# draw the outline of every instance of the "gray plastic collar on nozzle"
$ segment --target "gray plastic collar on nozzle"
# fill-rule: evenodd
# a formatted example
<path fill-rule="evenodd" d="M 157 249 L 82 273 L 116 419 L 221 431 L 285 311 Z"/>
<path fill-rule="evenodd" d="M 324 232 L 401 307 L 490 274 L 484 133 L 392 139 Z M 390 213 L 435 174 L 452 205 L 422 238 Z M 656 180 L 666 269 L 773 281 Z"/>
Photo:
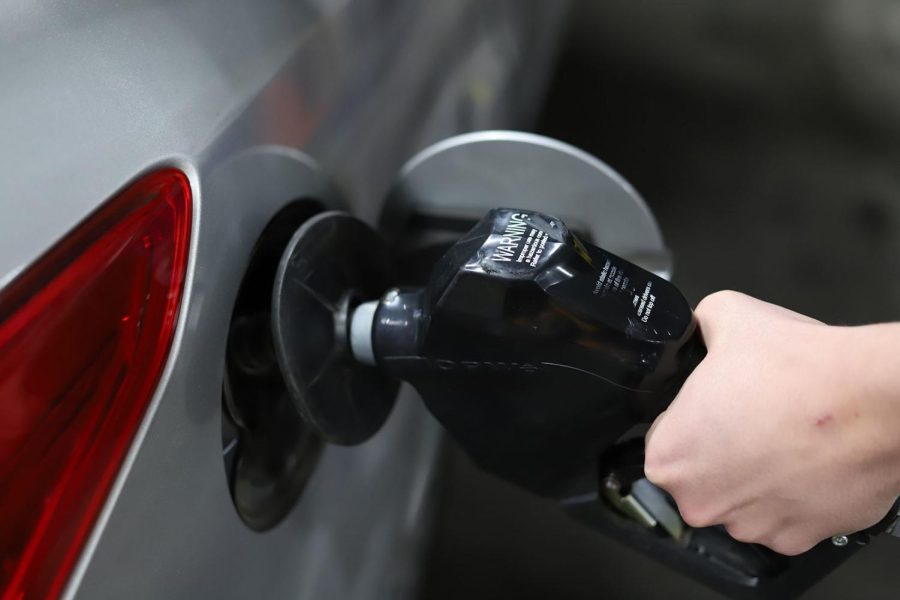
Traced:
<path fill-rule="evenodd" d="M 370 301 L 359 305 L 352 314 L 350 328 L 350 344 L 352 353 L 355 359 L 361 363 L 372 366 L 376 365 L 372 336 L 375 314 L 379 301 Z"/>

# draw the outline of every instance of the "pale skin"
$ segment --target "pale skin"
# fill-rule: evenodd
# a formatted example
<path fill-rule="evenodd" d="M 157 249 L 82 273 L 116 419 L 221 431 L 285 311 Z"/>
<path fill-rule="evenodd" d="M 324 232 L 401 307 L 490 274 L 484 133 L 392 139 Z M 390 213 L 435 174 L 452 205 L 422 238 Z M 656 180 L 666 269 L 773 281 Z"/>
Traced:
<path fill-rule="evenodd" d="M 645 472 L 649 479 L 672 494 L 686 523 L 698 527 L 720 524 L 737 540 L 762 544 L 788 556 L 804 552 L 824 539 L 865 529 L 883 519 L 900 493 L 900 323 L 852 327 L 830 326 L 787 309 L 734 292 L 719 292 L 704 299 L 695 311 L 709 353 L 686 382 L 678 395 L 647 433 Z"/>

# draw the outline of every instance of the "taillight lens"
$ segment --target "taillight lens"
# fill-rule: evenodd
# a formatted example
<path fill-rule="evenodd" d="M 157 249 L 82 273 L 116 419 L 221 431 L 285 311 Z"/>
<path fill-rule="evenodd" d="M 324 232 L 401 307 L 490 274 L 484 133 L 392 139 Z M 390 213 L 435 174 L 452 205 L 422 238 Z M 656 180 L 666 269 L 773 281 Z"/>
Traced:
<path fill-rule="evenodd" d="M 190 184 L 182 172 L 167 168 L 142 177 L 101 208 L 0 292 L 0 594 L 3 600 L 58 597 L 99 512 L 156 387 L 172 341 L 187 264 L 191 216 Z"/>

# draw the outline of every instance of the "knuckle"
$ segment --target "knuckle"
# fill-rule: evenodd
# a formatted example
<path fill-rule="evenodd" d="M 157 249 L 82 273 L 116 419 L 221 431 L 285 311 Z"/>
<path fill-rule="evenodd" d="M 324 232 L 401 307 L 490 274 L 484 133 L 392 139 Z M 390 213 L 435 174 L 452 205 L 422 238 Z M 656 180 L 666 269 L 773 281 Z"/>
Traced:
<path fill-rule="evenodd" d="M 715 315 L 729 310 L 743 301 L 746 296 L 742 293 L 730 290 L 721 290 L 713 293 L 703 298 L 697 306 L 695 312 L 699 315 Z"/>
<path fill-rule="evenodd" d="M 679 504 L 679 511 L 684 522 L 691 527 L 696 528 L 708 527 L 715 524 L 715 520 L 712 512 L 701 506 L 695 505 L 691 503 Z"/>
<path fill-rule="evenodd" d="M 722 290 L 709 295 L 702 299 L 696 308 L 694 313 L 707 346 L 711 351 L 716 346 L 721 344 L 731 335 L 735 325 L 744 321 L 740 316 L 745 309 L 750 297 L 739 292 L 728 290 Z"/>
<path fill-rule="evenodd" d="M 730 523 L 725 525 L 725 528 L 729 535 L 731 537 L 737 541 L 745 543 L 755 543 L 759 542 L 761 538 L 756 530 L 748 527 L 739 523 Z"/>
<path fill-rule="evenodd" d="M 785 556 L 796 556 L 804 553 L 811 549 L 815 544 L 815 542 L 810 542 L 802 538 L 794 536 L 777 536 L 770 539 L 760 540 L 759 543 L 768 547 L 776 552 Z"/>
<path fill-rule="evenodd" d="M 660 487 L 668 489 L 667 484 L 671 484 L 671 478 L 670 478 L 666 468 L 662 465 L 660 461 L 648 454 L 645 460 L 644 471 L 645 477 L 652 483 Z"/>
<path fill-rule="evenodd" d="M 786 543 L 782 544 L 778 544 L 771 549 L 775 550 L 778 553 L 782 555 L 790 557 L 799 555 L 805 552 L 808 548 L 796 544 L 790 543 Z"/>
<path fill-rule="evenodd" d="M 648 445 L 647 451 L 645 455 L 644 466 L 644 475 L 653 484 L 663 488 L 673 495 L 678 487 L 678 483 L 681 478 L 677 465 L 673 465 L 666 457 L 666 453 L 658 449 L 658 446 Z"/>

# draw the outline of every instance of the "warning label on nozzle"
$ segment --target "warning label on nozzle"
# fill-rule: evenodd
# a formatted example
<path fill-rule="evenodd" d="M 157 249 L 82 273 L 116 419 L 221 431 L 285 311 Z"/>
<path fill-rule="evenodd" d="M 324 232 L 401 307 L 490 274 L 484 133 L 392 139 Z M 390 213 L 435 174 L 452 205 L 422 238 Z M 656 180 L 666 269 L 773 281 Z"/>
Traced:
<path fill-rule="evenodd" d="M 529 225 L 527 214 L 513 212 L 507 225 L 496 244 L 489 260 L 496 262 L 514 262 L 536 267 L 543 253 L 549 238 L 548 234 Z"/>
<path fill-rule="evenodd" d="M 643 323 L 647 323 L 654 307 L 655 306 L 656 296 L 651 293 L 653 282 L 649 280 L 641 296 L 635 295 L 632 303 L 637 307 L 637 316 L 640 317 Z"/>
<path fill-rule="evenodd" d="M 631 281 L 625 272 L 621 265 L 613 264 L 611 260 L 607 259 L 599 274 L 594 286 L 593 294 L 604 296 L 611 292 L 617 292 L 629 289 Z"/>
<path fill-rule="evenodd" d="M 531 228 L 523 247 L 515 261 L 535 267 L 543 254 L 545 248 L 549 237 L 547 233 Z"/>
<path fill-rule="evenodd" d="M 639 319 L 644 323 L 648 323 L 656 302 L 656 297 L 653 293 L 653 280 L 647 282 L 642 292 L 637 292 L 633 287 L 632 279 L 626 274 L 624 265 L 615 263 L 611 260 L 607 259 L 600 271 L 594 285 L 593 294 L 604 297 L 611 293 L 622 293 L 631 295 L 631 302 Z"/>

